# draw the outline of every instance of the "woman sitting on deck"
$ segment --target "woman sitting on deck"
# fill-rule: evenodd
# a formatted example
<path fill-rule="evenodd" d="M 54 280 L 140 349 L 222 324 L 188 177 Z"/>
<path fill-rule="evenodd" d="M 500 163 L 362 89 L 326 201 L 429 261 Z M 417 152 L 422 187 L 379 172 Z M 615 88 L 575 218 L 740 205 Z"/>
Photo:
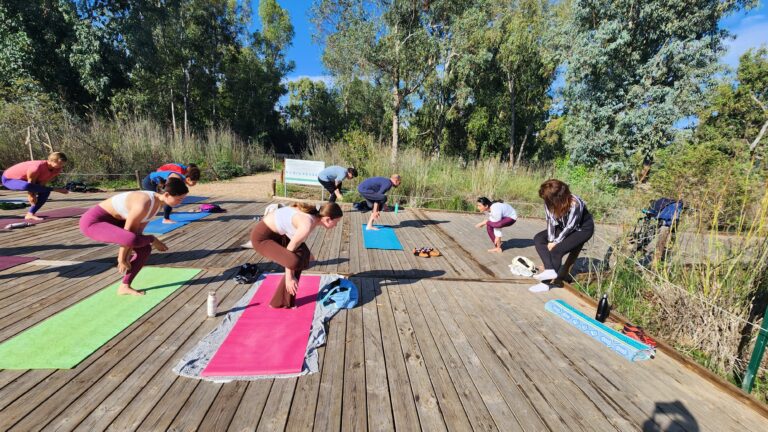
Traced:
<path fill-rule="evenodd" d="M 532 292 L 544 292 L 550 289 L 549 282 L 557 278 L 561 267 L 562 259 L 566 254 L 581 251 L 584 245 L 594 235 L 594 221 L 584 201 L 577 196 L 572 194 L 567 184 L 554 178 L 546 181 L 540 186 L 539 195 L 544 201 L 547 226 L 546 230 L 534 235 L 534 244 L 544 266 L 544 271 L 534 276 L 540 283 L 528 288 Z"/>
<path fill-rule="evenodd" d="M 516 222 L 517 214 L 514 208 L 508 204 L 504 203 L 500 201 L 492 202 L 486 197 L 481 197 L 477 199 L 476 207 L 478 211 L 483 212 L 487 214 L 487 220 L 476 224 L 476 228 L 486 227 L 488 235 L 495 247 L 487 251 L 490 252 L 502 253 L 501 241 L 502 233 L 500 228 L 511 226 Z"/>
<path fill-rule="evenodd" d="M 178 206 L 188 193 L 187 185 L 179 178 L 169 178 L 161 193 L 146 191 L 123 192 L 103 201 L 86 212 L 80 219 L 80 230 L 86 236 L 97 241 L 121 245 L 117 256 L 118 270 L 125 275 L 117 292 L 121 295 L 142 295 L 145 294 L 132 288 L 131 284 L 149 257 L 152 246 L 161 251 L 169 249 L 165 244 L 153 236 L 142 234 L 145 227 L 163 205 Z"/>
<path fill-rule="evenodd" d="M 310 251 L 305 242 L 313 230 L 320 224 L 327 229 L 333 229 L 344 214 L 337 203 L 327 203 L 318 210 L 314 205 L 306 204 L 297 204 L 293 206 L 280 208 L 264 216 L 262 220 L 258 222 L 251 232 L 251 242 L 255 250 L 265 257 L 285 267 L 285 276 L 277 287 L 270 304 L 272 308 L 295 308 L 295 298 L 301 272 L 309 267 L 309 263 L 313 259 Z"/>

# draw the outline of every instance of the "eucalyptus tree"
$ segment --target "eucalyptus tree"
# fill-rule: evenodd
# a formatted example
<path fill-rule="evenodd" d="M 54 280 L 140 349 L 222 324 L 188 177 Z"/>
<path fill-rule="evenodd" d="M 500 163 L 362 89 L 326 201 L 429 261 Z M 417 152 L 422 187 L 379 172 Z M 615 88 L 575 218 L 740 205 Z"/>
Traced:
<path fill-rule="evenodd" d="M 754 6 L 755 0 L 693 0 L 685 2 L 665 0 L 574 0 L 567 35 L 570 42 L 564 93 L 566 114 L 566 139 L 573 161 L 601 167 L 618 175 L 625 175 L 630 171 L 629 160 L 635 153 L 650 158 L 654 151 L 672 142 L 676 134 L 675 122 L 697 113 L 705 100 L 705 94 L 712 85 L 714 76 L 719 69 L 718 59 L 724 50 L 723 40 L 728 33 L 718 25 L 722 17 L 741 8 Z"/>
<path fill-rule="evenodd" d="M 435 73 L 438 49 L 435 33 L 441 26 L 436 20 L 435 12 L 440 10 L 441 1 L 425 2 L 397 0 L 316 0 L 312 9 L 312 19 L 316 26 L 316 37 L 324 43 L 323 62 L 330 71 L 339 77 L 354 77 L 380 81 L 391 87 L 391 157 L 394 164 L 398 154 L 400 117 L 405 100 L 422 86 L 425 80 Z"/>

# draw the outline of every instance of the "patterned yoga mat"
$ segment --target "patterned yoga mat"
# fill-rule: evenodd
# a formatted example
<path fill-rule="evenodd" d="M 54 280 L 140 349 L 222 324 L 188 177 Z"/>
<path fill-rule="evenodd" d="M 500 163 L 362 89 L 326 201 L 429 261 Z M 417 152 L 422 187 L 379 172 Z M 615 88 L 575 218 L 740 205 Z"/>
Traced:
<path fill-rule="evenodd" d="M 654 350 L 647 345 L 633 339 L 601 323 L 579 311 L 564 301 L 559 299 L 548 301 L 545 305 L 545 309 L 555 314 L 582 332 L 595 339 L 615 352 L 625 358 L 631 361 L 636 361 L 647 360 L 653 357 Z"/>

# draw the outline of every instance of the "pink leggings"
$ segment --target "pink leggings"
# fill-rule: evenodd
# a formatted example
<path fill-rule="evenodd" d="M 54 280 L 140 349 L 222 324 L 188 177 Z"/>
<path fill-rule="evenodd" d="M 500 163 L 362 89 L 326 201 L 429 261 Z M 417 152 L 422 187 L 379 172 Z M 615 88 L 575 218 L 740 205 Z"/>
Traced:
<path fill-rule="evenodd" d="M 155 240 L 155 236 L 150 236 L 134 233 L 123 228 L 126 222 L 115 218 L 98 205 L 89 210 L 80 217 L 80 230 L 86 236 L 97 241 L 116 244 L 133 249 L 134 253 L 130 260 L 131 268 L 125 275 L 122 280 L 124 284 L 130 284 L 139 272 L 146 262 L 151 252 L 151 243 Z"/>
<path fill-rule="evenodd" d="M 495 238 L 494 229 L 498 229 L 503 227 L 507 227 L 513 225 L 517 220 L 507 217 L 505 217 L 500 220 L 495 222 L 487 221 L 486 225 L 488 236 L 495 245 Z"/>

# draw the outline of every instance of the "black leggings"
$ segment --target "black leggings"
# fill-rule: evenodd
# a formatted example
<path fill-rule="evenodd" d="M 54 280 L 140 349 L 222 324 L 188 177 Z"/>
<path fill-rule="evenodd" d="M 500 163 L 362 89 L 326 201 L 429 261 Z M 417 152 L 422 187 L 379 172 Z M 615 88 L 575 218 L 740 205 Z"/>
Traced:
<path fill-rule="evenodd" d="M 545 269 L 551 269 L 559 273 L 563 257 L 569 253 L 576 253 L 580 252 L 586 242 L 591 239 L 594 233 L 594 223 L 590 215 L 588 220 L 582 222 L 580 231 L 574 231 L 567 236 L 550 251 L 547 247 L 548 243 L 548 235 L 547 230 L 540 232 L 534 236 L 534 244 L 538 254 L 541 259 Z M 556 229 L 556 235 L 560 231 Z"/>

